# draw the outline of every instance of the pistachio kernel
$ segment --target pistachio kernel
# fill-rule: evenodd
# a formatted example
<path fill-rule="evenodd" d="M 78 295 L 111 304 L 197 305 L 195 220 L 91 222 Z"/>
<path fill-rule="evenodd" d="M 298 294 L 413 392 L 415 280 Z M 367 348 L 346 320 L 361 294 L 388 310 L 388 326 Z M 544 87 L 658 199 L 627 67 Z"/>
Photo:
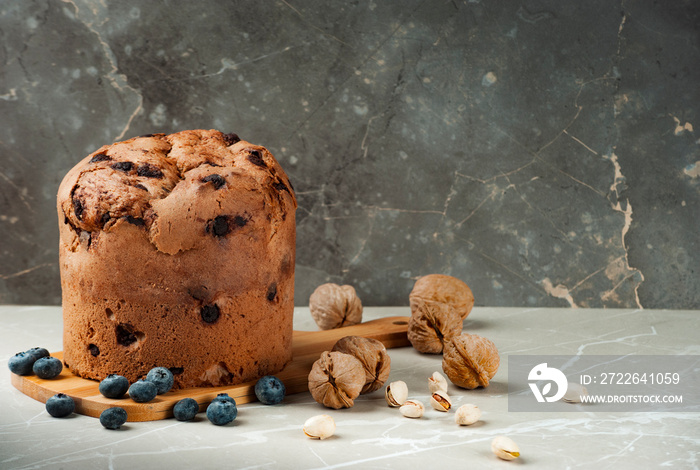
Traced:
<path fill-rule="evenodd" d="M 436 410 L 446 412 L 451 409 L 451 400 L 445 392 L 441 391 L 436 391 L 431 395 L 430 402 L 431 406 Z"/>

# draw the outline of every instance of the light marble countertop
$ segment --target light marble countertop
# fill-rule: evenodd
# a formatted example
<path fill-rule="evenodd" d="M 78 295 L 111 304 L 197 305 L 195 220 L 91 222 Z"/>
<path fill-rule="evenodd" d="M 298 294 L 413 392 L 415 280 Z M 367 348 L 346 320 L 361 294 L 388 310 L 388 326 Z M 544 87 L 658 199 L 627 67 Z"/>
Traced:
<path fill-rule="evenodd" d="M 104 430 L 97 419 L 80 415 L 59 419 L 48 416 L 43 404 L 20 393 L 11 384 L 7 361 L 15 353 L 38 345 L 53 351 L 61 350 L 62 321 L 59 307 L 0 306 L 0 387 L 0 469 L 85 468 L 342 468 L 503 468 L 527 466 L 535 468 L 698 468 L 700 464 L 700 412 L 669 412 L 605 413 L 586 411 L 508 413 L 507 356 L 512 354 L 583 355 L 699 355 L 700 311 L 475 308 L 464 324 L 465 331 L 491 338 L 501 353 L 501 367 L 488 388 L 468 391 L 449 385 L 455 408 L 470 402 L 482 408 L 482 420 L 473 426 L 456 426 L 453 413 L 440 413 L 429 408 L 422 419 L 408 419 L 386 405 L 381 391 L 359 397 L 353 409 L 329 410 L 316 403 L 307 392 L 288 396 L 280 406 L 266 406 L 256 403 L 240 405 L 237 420 L 225 427 L 212 426 L 201 413 L 195 422 L 163 421 L 128 423 L 119 431 Z M 410 347 L 391 349 L 392 368 L 389 381 L 402 380 L 408 384 L 410 397 L 428 403 L 427 378 L 435 371 L 441 371 L 441 356 L 420 354 Z M 323 413 L 331 414 L 338 426 L 334 437 L 321 441 L 307 439 L 300 429 L 307 418 Z M 519 444 L 522 458 L 511 462 L 501 461 L 490 452 L 490 441 L 497 435 L 507 435 Z M 393 315 L 410 315 L 408 307 L 365 308 L 364 320 Z M 295 309 L 295 330 L 317 330 L 306 308 Z"/>

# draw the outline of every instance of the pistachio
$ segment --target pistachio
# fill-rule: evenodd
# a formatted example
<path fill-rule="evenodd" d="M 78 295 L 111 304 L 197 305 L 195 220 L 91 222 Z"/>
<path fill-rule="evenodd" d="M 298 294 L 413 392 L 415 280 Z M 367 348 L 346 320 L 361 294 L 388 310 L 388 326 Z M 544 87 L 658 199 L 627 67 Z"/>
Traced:
<path fill-rule="evenodd" d="M 563 401 L 569 403 L 579 403 L 583 400 L 581 397 L 587 396 L 588 392 L 585 386 L 577 383 L 569 382 L 568 385 L 567 390 L 563 397 Z"/>
<path fill-rule="evenodd" d="M 332 417 L 326 414 L 322 414 L 307 419 L 303 426 L 303 431 L 309 438 L 316 439 L 325 439 L 334 434 L 336 426 Z"/>
<path fill-rule="evenodd" d="M 461 406 L 456 410 L 455 417 L 455 422 L 459 425 L 470 425 L 476 423 L 480 419 L 481 415 L 481 411 L 476 405 L 470 404 L 466 404 Z"/>
<path fill-rule="evenodd" d="M 514 441 L 507 437 L 503 436 L 497 436 L 492 440 L 491 447 L 493 453 L 498 457 L 504 460 L 514 460 L 520 456 L 520 451 L 517 445 Z"/>
<path fill-rule="evenodd" d="M 451 400 L 446 392 L 441 391 L 437 391 L 432 393 L 430 400 L 431 406 L 436 410 L 445 412 L 451 410 Z"/>
<path fill-rule="evenodd" d="M 417 400 L 406 400 L 404 404 L 400 407 L 400 411 L 403 416 L 410 418 L 418 418 L 422 417 L 425 409 L 423 403 Z"/>
<path fill-rule="evenodd" d="M 439 391 L 447 392 L 448 384 L 446 379 L 443 375 L 436 371 L 435 371 L 429 379 L 428 378 L 430 392 L 433 393 Z"/>
<path fill-rule="evenodd" d="M 402 381 L 393 381 L 386 387 L 385 396 L 387 403 L 390 407 L 399 407 L 405 403 L 408 395 L 408 391 L 406 383 Z"/>

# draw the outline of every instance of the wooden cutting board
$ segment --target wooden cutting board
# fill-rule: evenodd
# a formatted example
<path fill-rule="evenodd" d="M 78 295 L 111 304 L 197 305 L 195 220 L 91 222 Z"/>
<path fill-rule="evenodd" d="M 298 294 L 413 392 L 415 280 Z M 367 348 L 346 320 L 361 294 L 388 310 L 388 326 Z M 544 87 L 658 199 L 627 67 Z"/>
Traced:
<path fill-rule="evenodd" d="M 99 393 L 99 381 L 82 378 L 74 375 L 65 367 L 61 374 L 53 379 L 41 379 L 34 375 L 22 376 L 11 373 L 11 381 L 14 387 L 23 393 L 43 403 L 52 396 L 58 393 L 63 393 L 72 397 L 76 405 L 76 413 L 98 418 L 103 410 L 117 405 L 127 410 L 128 422 L 151 421 L 172 417 L 172 409 L 176 402 L 187 397 L 195 399 L 200 404 L 200 411 L 204 411 L 209 403 L 220 393 L 227 393 L 236 400 L 237 404 L 249 403 L 256 400 L 254 391 L 255 381 L 232 386 L 179 389 L 156 397 L 153 401 L 146 403 L 137 403 L 129 398 L 114 399 L 106 398 Z M 380 340 L 388 349 L 410 345 L 407 336 L 408 317 L 395 316 L 374 320 L 351 326 L 331 330 L 315 331 L 293 331 L 293 360 L 284 370 L 275 375 L 283 381 L 287 394 L 308 391 L 308 376 L 313 364 L 323 351 L 330 350 L 337 340 L 346 336 L 361 336 Z M 62 360 L 62 351 L 51 355 Z"/>

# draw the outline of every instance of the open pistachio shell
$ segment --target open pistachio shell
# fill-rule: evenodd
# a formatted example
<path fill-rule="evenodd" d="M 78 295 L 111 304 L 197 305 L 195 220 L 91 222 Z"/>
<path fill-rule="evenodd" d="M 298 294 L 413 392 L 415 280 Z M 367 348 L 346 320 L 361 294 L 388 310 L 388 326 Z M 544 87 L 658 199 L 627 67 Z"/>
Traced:
<path fill-rule="evenodd" d="M 439 391 L 447 392 L 448 385 L 447 381 L 444 376 L 437 371 L 436 370 L 428 380 L 430 393 L 433 393 Z"/>
<path fill-rule="evenodd" d="M 405 403 L 407 399 L 408 395 L 408 389 L 406 383 L 402 381 L 393 381 L 386 387 L 385 396 L 388 405 L 392 407 L 399 407 Z"/>
<path fill-rule="evenodd" d="M 450 410 L 452 405 L 452 401 L 445 391 L 437 391 L 433 392 L 430 398 L 430 403 L 433 409 L 439 411 L 446 412 Z"/>

